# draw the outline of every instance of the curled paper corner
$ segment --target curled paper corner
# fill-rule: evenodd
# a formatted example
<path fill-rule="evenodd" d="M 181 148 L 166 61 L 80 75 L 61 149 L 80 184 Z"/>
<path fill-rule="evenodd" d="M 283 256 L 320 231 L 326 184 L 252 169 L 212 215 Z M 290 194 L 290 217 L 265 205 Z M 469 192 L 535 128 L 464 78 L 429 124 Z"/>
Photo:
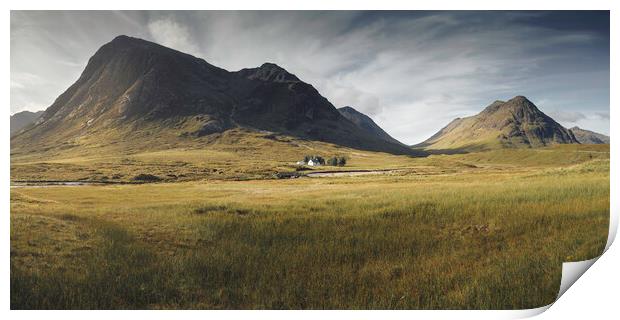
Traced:
<path fill-rule="evenodd" d="M 610 221 L 608 237 L 605 249 L 601 255 L 603 254 L 607 251 L 614 241 L 617 234 L 618 224 L 619 214 L 612 214 L 614 213 L 610 214 Z"/>
<path fill-rule="evenodd" d="M 567 262 L 563 263 L 562 268 L 562 275 L 560 287 L 556 301 L 566 292 L 568 288 L 574 284 L 596 261 L 601 257 L 599 256 L 592 259 L 583 261 L 573 262 Z"/>
<path fill-rule="evenodd" d="M 564 262 L 562 265 L 562 274 L 560 286 L 557 297 L 556 297 L 555 301 L 545 306 L 533 309 L 519 310 L 519 312 L 514 314 L 517 318 L 529 318 L 543 313 L 551 307 L 554 303 L 558 301 L 565 292 L 590 268 L 610 247 L 614 241 L 617 234 L 618 224 L 618 215 L 614 214 L 610 214 L 610 223 L 608 236 L 606 245 L 601 255 L 588 260 L 573 262 Z"/>
<path fill-rule="evenodd" d="M 513 314 L 512 320 L 513 319 L 519 319 L 530 318 L 538 315 L 543 313 L 550 308 L 553 303 L 552 302 L 551 304 L 544 306 L 536 308 L 530 309 L 519 310 Z"/>
<path fill-rule="evenodd" d="M 531 309 L 520 310 L 514 314 L 515 318 L 520 318 L 520 319 L 533 317 L 543 313 L 549 309 L 555 302 L 557 302 L 564 293 L 596 262 L 600 256 L 594 258 L 589 260 L 574 262 L 564 262 L 562 265 L 562 274 L 560 286 L 557 297 L 554 302 L 542 307 Z"/>
<path fill-rule="evenodd" d="M 531 316 L 544 312 L 556 301 L 560 299 L 563 294 L 608 250 L 614 241 L 617 233 L 618 225 L 618 215 L 610 214 L 610 225 L 606 245 L 601 255 L 591 259 L 582 261 L 572 262 L 564 262 L 562 265 L 562 274 L 560 286 L 558 294 L 554 302 L 547 306 L 535 309 L 530 309 L 531 311 L 542 309 L 539 313 L 533 313 Z"/>

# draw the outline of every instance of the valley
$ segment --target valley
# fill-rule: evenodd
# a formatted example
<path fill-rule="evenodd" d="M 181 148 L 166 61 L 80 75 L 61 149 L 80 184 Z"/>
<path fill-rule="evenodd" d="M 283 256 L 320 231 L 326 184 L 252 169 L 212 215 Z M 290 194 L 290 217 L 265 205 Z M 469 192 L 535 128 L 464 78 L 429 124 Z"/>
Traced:
<path fill-rule="evenodd" d="M 605 245 L 609 220 L 609 154 L 607 145 L 565 145 L 547 148 L 502 150 L 458 155 L 434 155 L 422 158 L 350 151 L 350 165 L 340 170 L 383 168 L 379 163 L 399 170 L 385 174 L 291 179 L 250 179 L 195 176 L 196 180 L 127 185 L 123 184 L 11 188 L 11 308 L 126 309 L 144 308 L 271 309 L 441 309 L 445 308 L 488 309 L 535 308 L 552 302 L 559 289 L 561 262 L 588 259 L 599 255 Z M 161 159 L 183 159 L 196 165 L 217 154 L 171 151 L 131 156 L 157 168 L 167 168 Z M 100 170 L 100 160 L 65 159 L 62 163 Z M 260 162 L 249 162 L 225 172 L 245 170 Z M 56 169 L 64 177 L 72 173 L 63 166 Z M 277 168 L 285 168 L 285 162 L 270 164 Z"/>
<path fill-rule="evenodd" d="M 90 59 L 80 77 L 43 112 L 12 115 L 10 214 L 11 309 L 520 309 L 541 307 L 554 301 L 559 290 L 562 262 L 590 259 L 601 254 L 607 239 L 610 210 L 610 149 L 608 136 L 577 128 L 566 129 L 523 96 L 494 102 L 475 115 L 456 119 L 421 144 L 409 146 L 395 139 L 366 115 L 351 107 L 337 108 L 310 85 L 274 63 L 230 72 L 187 54 L 141 39 L 119 36 L 101 47 Z"/>

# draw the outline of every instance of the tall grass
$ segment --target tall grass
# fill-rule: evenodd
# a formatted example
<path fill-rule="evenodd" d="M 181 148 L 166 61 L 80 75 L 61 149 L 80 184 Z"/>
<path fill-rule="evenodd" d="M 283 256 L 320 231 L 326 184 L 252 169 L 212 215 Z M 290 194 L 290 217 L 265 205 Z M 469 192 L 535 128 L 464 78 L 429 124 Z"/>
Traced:
<path fill-rule="evenodd" d="M 21 215 L 43 216 L 61 220 L 68 214 L 77 218 L 70 221 L 90 234 L 95 244 L 93 250 L 80 254 L 78 259 L 53 260 L 54 250 L 46 250 L 35 260 L 24 260 L 20 254 L 11 257 L 11 308 L 19 309 L 213 308 L 268 309 L 505 309 L 538 307 L 554 301 L 559 287 L 562 262 L 592 258 L 602 252 L 607 236 L 609 209 L 609 161 L 601 161 L 561 169 L 482 172 L 429 176 L 412 175 L 309 179 L 283 181 L 214 182 L 100 187 L 12 189 L 12 229 L 22 222 Z M 27 235 L 12 232 L 11 250 L 19 253 L 26 240 L 44 236 L 44 230 Z M 71 268 L 61 267 L 81 260 Z"/>

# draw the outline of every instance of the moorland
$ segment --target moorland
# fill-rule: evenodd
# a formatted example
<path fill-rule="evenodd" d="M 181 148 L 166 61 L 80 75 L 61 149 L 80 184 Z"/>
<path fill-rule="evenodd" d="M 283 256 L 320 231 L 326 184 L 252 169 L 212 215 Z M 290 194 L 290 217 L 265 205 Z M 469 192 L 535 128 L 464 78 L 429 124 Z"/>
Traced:
<path fill-rule="evenodd" d="M 396 140 L 365 115 L 351 107 L 336 108 L 313 87 L 272 62 L 232 72 L 213 66 L 204 60 L 143 40 L 121 35 L 100 48 L 89 61 L 81 76 L 42 113 L 22 115 L 11 131 L 11 285 L 11 309 L 516 309 L 541 307 L 554 301 L 559 289 L 563 262 L 589 259 L 601 254 L 606 243 L 610 209 L 609 138 L 587 130 L 566 129 L 522 96 L 491 103 L 478 114 L 456 119 L 421 144 L 410 146 Z M 338 165 L 316 165 L 301 160 L 310 156 L 320 159 L 338 159 Z"/>

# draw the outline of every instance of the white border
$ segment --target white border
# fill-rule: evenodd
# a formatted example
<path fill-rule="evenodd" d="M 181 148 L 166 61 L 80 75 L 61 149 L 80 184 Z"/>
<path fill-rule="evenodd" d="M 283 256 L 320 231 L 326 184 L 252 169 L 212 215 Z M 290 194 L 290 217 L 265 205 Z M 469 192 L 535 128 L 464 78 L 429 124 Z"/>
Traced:
<path fill-rule="evenodd" d="M 9 213 L 10 177 L 9 112 L 10 38 L 10 10 L 113 10 L 221 10 L 225 9 L 252 10 L 386 10 L 390 9 L 429 10 L 611 10 L 611 58 L 620 56 L 617 43 L 618 35 L 617 11 L 620 1 L 608 0 L 576 1 L 510 0 L 500 1 L 478 0 L 463 1 L 453 0 L 431 0 L 407 1 L 385 0 L 378 1 L 362 0 L 307 0 L 303 2 L 295 0 L 265 0 L 255 1 L 229 0 L 217 3 L 187 0 L 164 1 L 160 3 L 116 0 L 108 0 L 93 4 L 85 1 L 69 0 L 46 1 L 42 0 L 22 0 L 2 3 L 5 9 L 0 19 L 4 28 L 2 32 L 5 46 L 1 52 L 4 70 L 2 80 L 5 115 L 1 134 L 6 142 L 2 144 L 2 167 L 0 178 L 4 190 L 1 194 L 3 218 L 0 223 L 2 236 L 2 256 L 4 261 L 0 266 L 4 287 L 0 295 L 2 310 L 10 318 L 82 319 L 86 318 L 107 320 L 111 317 L 130 318 L 137 317 L 153 319 L 167 319 L 171 317 L 199 318 L 212 317 L 238 319 L 251 317 L 257 319 L 289 319 L 293 317 L 300 319 L 338 319 L 342 318 L 369 319 L 381 318 L 402 319 L 416 317 L 439 319 L 511 319 L 532 316 L 547 310 L 549 306 L 537 309 L 510 311 L 293 311 L 100 311 L 92 312 L 82 311 L 60 312 L 40 311 L 10 311 L 9 263 L 10 239 Z M 572 318 L 580 314 L 580 318 L 594 314 L 604 315 L 617 313 L 615 306 L 619 282 L 617 272 L 620 268 L 619 249 L 610 246 L 616 234 L 619 210 L 618 203 L 612 196 L 611 201 L 612 218 L 606 254 L 593 267 L 598 273 L 587 272 L 584 278 L 590 279 L 591 283 L 577 282 L 575 290 L 568 290 L 542 318 Z M 612 137 L 611 158 L 616 159 L 618 155 L 617 139 L 620 130 L 612 125 L 609 132 Z M 620 177 L 616 166 L 611 166 L 611 195 L 617 194 Z M 617 88 L 618 63 L 612 58 L 611 63 L 611 88 Z M 572 269 L 577 273 L 584 271 L 583 267 L 598 259 L 587 262 L 564 266 L 563 270 Z M 619 115 L 614 109 L 610 107 L 611 123 L 617 124 Z M 616 92 L 611 90 L 610 105 L 615 106 L 619 100 Z"/>

